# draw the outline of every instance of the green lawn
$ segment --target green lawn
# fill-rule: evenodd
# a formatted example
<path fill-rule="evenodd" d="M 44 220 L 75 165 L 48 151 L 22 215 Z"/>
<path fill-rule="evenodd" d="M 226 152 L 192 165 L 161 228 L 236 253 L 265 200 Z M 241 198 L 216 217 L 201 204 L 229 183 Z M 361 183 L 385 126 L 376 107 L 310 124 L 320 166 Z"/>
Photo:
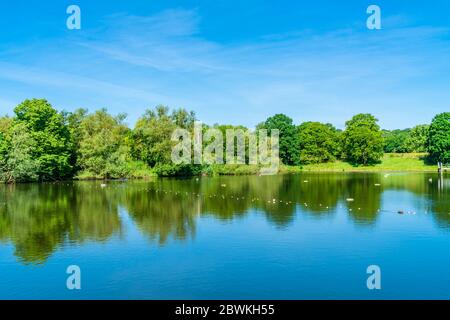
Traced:
<path fill-rule="evenodd" d="M 424 159 L 427 154 L 408 153 L 410 154 L 385 154 L 380 164 L 368 166 L 353 166 L 347 162 L 339 161 L 331 163 L 326 163 L 300 166 L 291 166 L 281 165 L 279 169 L 280 174 L 298 173 L 302 171 L 344 172 L 369 172 L 392 171 L 427 172 L 437 172 L 437 166 L 425 164 Z M 206 168 L 203 174 L 210 175 L 256 175 L 260 173 L 261 166 L 251 165 L 213 165 Z M 147 178 L 156 176 L 155 170 L 144 167 L 137 166 L 131 171 L 133 172 L 129 178 Z M 102 177 L 97 177 L 87 172 L 82 172 L 75 179 L 82 180 L 102 179 Z"/>
<path fill-rule="evenodd" d="M 385 154 L 380 164 L 368 166 L 354 166 L 346 162 L 338 161 L 331 163 L 326 163 L 302 166 L 304 171 L 350 171 L 348 172 L 365 171 L 369 172 L 372 171 L 426 171 L 437 172 L 437 165 L 427 165 L 424 161 L 426 154 L 421 154 L 411 153 L 409 154 Z"/>

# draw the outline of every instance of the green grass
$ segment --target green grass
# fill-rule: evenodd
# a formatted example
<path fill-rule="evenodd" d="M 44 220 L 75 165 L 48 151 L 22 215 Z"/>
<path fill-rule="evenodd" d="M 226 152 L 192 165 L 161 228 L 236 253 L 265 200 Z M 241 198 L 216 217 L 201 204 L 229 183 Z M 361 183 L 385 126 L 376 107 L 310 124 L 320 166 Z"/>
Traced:
<path fill-rule="evenodd" d="M 256 165 L 233 165 L 229 164 L 219 165 L 215 164 L 208 167 L 207 168 L 205 174 L 214 176 L 217 175 L 255 175 L 259 173 L 260 167 Z"/>
<path fill-rule="evenodd" d="M 312 164 L 303 166 L 303 171 L 337 171 L 360 172 L 383 171 L 398 171 L 421 172 L 437 172 L 437 166 L 426 164 L 425 161 L 426 154 L 410 153 L 404 154 L 385 154 L 380 164 L 365 166 L 354 166 L 348 162 L 338 161 L 332 163 Z"/>
<path fill-rule="evenodd" d="M 392 171 L 417 172 L 437 172 L 437 165 L 430 165 L 425 163 L 426 153 L 407 153 L 403 154 L 391 153 L 386 153 L 380 163 L 374 165 L 362 166 L 355 166 L 347 162 L 339 161 L 328 163 L 305 165 L 301 167 L 281 165 L 279 169 L 279 174 L 297 173 L 303 171 L 311 171 L 348 172 L 369 172 Z M 259 174 L 260 167 L 256 166 L 240 165 L 215 165 L 212 170 L 215 175 L 250 175 Z"/>
<path fill-rule="evenodd" d="M 268 168 L 260 165 L 234 165 L 226 164 L 224 165 L 212 165 L 203 173 L 214 176 L 217 175 L 229 175 L 233 176 L 242 175 L 257 175 L 261 174 L 261 169 Z M 281 165 L 278 170 L 278 174 L 287 174 L 298 173 L 302 171 L 301 167 Z"/>
<path fill-rule="evenodd" d="M 369 172 L 392 171 L 417 172 L 437 172 L 437 166 L 426 164 L 425 161 L 426 154 L 410 153 L 405 154 L 385 154 L 380 164 L 365 166 L 355 166 L 349 163 L 343 161 L 339 161 L 328 163 L 305 165 L 301 167 L 295 166 L 289 166 L 281 165 L 279 169 L 279 174 L 284 174 L 297 173 L 302 171 L 343 172 Z M 219 175 L 256 175 L 260 174 L 261 166 L 255 165 L 228 165 L 213 165 L 204 167 L 199 174 L 214 176 Z M 129 169 L 130 172 L 127 177 L 131 179 L 145 179 L 157 176 L 157 173 L 152 169 L 141 163 L 134 163 Z M 80 172 L 75 179 L 82 180 L 88 180 L 103 179 L 103 177 L 96 176 L 88 172 Z"/>

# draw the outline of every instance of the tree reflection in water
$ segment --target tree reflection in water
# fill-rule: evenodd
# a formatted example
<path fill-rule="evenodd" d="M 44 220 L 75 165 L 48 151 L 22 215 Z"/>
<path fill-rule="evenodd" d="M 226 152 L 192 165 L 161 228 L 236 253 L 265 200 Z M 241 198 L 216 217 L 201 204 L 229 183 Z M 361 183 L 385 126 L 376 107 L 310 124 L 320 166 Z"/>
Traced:
<path fill-rule="evenodd" d="M 276 228 L 288 228 L 295 220 L 297 215 L 322 219 L 332 219 L 340 210 L 346 212 L 356 226 L 373 226 L 383 211 L 382 200 L 384 191 L 409 192 L 426 205 L 424 211 L 432 214 L 438 227 L 448 229 L 450 225 L 450 200 L 448 194 L 450 179 L 445 176 L 439 181 L 437 174 L 382 174 L 316 173 L 307 173 L 299 175 L 225 177 L 179 179 L 156 179 L 149 181 L 121 182 L 109 182 L 107 188 L 101 188 L 99 182 L 85 182 L 45 184 L 28 184 L 0 187 L 0 241 L 13 243 L 15 254 L 22 263 L 42 264 L 58 249 L 67 245 L 81 245 L 86 242 L 105 242 L 115 235 L 121 237 L 123 227 L 118 208 L 124 208 L 142 234 L 162 246 L 170 239 L 183 240 L 195 237 L 197 219 L 202 216 L 227 221 L 246 216 L 250 212 L 261 214 Z M 423 205 L 411 204 L 421 210 Z M 346 201 L 350 197 L 354 201 Z"/>

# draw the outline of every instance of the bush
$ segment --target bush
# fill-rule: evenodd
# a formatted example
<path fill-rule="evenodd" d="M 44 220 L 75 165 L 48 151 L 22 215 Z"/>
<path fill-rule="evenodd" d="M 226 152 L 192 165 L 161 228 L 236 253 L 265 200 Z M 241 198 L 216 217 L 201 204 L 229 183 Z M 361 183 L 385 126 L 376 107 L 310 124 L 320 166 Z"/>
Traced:
<path fill-rule="evenodd" d="M 434 118 L 428 132 L 427 147 L 431 158 L 435 163 L 439 161 L 445 164 L 450 163 L 450 113 L 446 112 L 438 115 Z"/>
<path fill-rule="evenodd" d="M 177 176 L 192 176 L 201 174 L 202 170 L 201 166 L 188 164 L 178 164 L 180 165 L 172 164 L 157 164 L 153 169 L 153 170 L 157 175 L 162 177 Z"/>

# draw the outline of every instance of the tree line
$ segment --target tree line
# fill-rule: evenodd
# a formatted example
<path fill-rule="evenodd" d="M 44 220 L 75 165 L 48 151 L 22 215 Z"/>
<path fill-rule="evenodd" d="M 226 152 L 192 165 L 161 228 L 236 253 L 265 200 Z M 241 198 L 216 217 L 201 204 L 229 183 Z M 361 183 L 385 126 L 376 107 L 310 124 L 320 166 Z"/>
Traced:
<path fill-rule="evenodd" d="M 174 165 L 171 161 L 171 154 L 174 143 L 171 139 L 172 132 L 177 128 L 192 130 L 196 119 L 194 112 L 183 109 L 171 110 L 163 105 L 146 111 L 138 120 L 134 128 L 130 128 L 125 124 L 126 114 L 110 115 L 105 108 L 90 114 L 86 109 L 79 109 L 73 112 L 58 112 L 48 101 L 41 99 L 24 100 L 15 108 L 13 117 L 0 117 L 0 180 L 7 183 L 37 181 L 56 181 L 74 178 L 97 178 L 101 179 L 136 178 L 151 175 L 192 175 L 211 172 L 209 166 L 201 165 Z M 285 165 L 292 166 L 341 160 L 347 161 L 355 165 L 369 165 L 379 162 L 385 152 L 428 152 L 430 161 L 450 163 L 450 113 L 446 112 L 436 116 L 430 125 L 420 125 L 411 129 L 389 131 L 381 130 L 375 117 L 370 114 L 359 114 L 347 121 L 345 130 L 338 130 L 333 125 L 316 122 L 305 122 L 296 126 L 292 119 L 283 114 L 276 114 L 258 125 L 256 129 L 279 130 L 280 161 Z M 249 130 L 242 126 L 215 124 L 204 128 L 215 127 L 223 132 L 231 128 Z"/>

